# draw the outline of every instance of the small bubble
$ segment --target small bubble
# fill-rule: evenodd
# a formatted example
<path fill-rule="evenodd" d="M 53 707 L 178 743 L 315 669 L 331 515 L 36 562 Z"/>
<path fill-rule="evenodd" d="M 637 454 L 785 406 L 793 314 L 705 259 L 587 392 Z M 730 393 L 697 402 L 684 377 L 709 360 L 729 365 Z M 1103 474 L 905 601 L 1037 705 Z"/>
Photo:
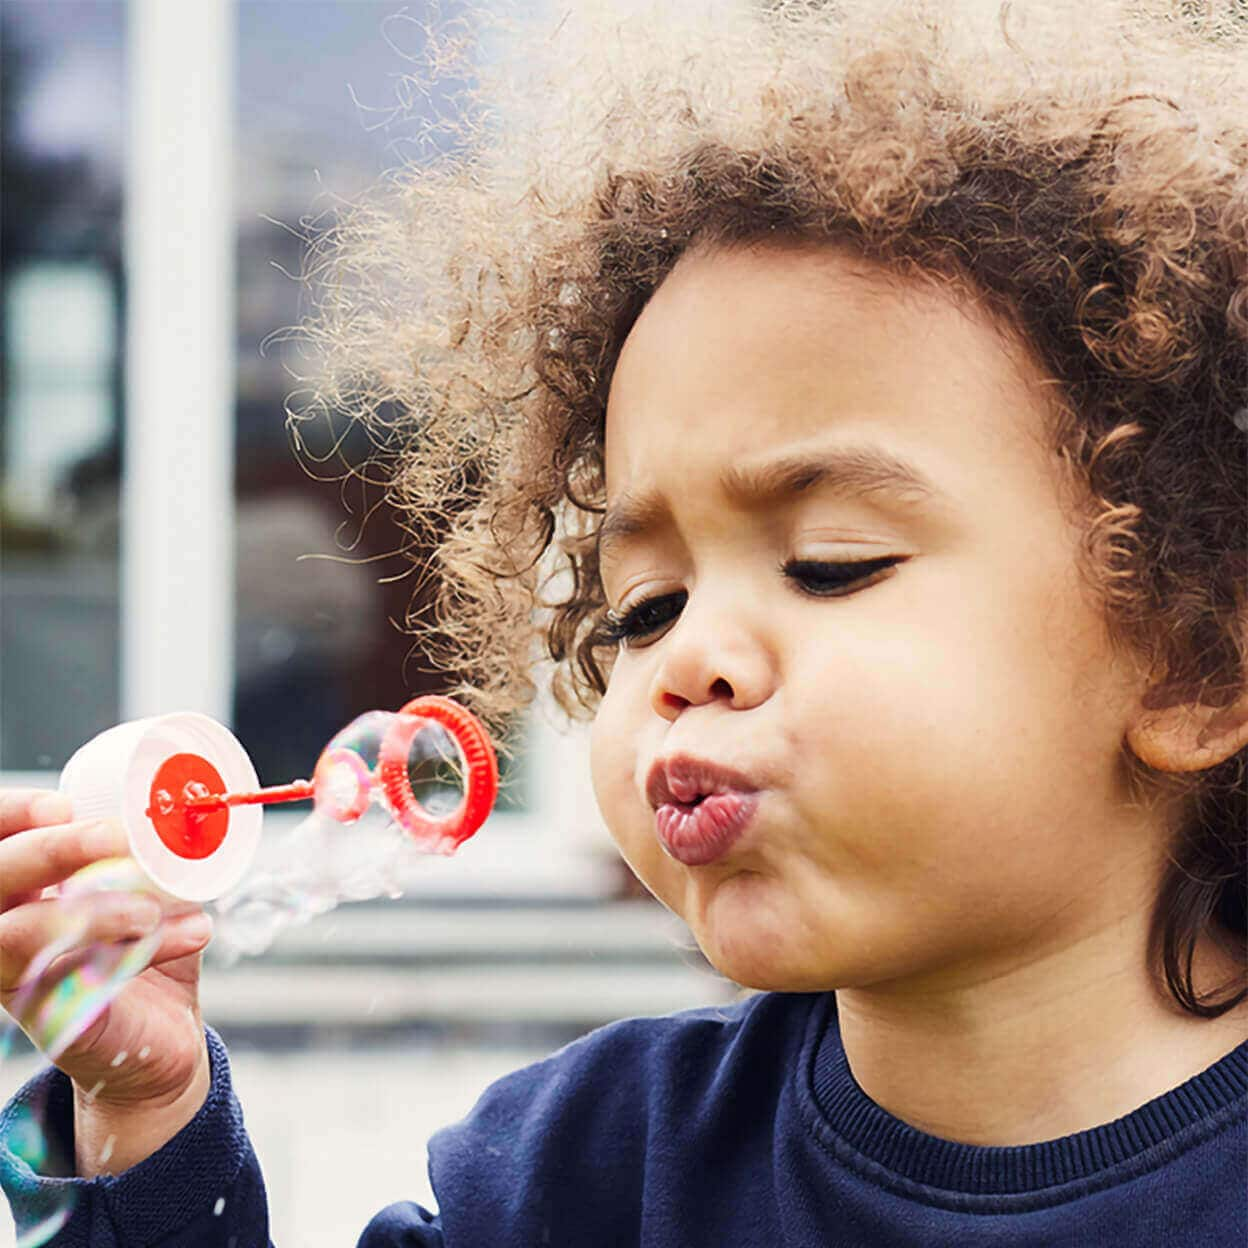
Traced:
<path fill-rule="evenodd" d="M 99 1161 L 101 1165 L 106 1164 L 113 1154 L 116 1141 L 116 1134 L 110 1134 L 107 1138 L 100 1155 Z"/>
<path fill-rule="evenodd" d="M 288 628 L 278 625 L 266 629 L 259 639 L 259 652 L 269 666 L 279 666 L 290 660 L 298 646 L 298 638 L 295 632 Z"/>
<path fill-rule="evenodd" d="M 113 1058 L 110 1064 L 113 1068 L 119 1067 L 124 1063 L 128 1056 L 127 1051 L 122 1050 Z"/>
<path fill-rule="evenodd" d="M 4 1143 L 10 1152 L 25 1162 L 36 1172 L 40 1171 L 47 1157 L 47 1141 L 38 1123 L 29 1109 L 19 1104 L 14 1112 L 14 1120 L 10 1126 Z"/>
<path fill-rule="evenodd" d="M 1239 409 L 1232 417 L 1232 421 L 1241 432 L 1248 432 L 1248 405 Z"/>
<path fill-rule="evenodd" d="M 217 1198 L 213 1208 L 213 1215 L 219 1217 L 222 1213 L 225 1206 L 225 1198 L 222 1196 Z"/>
<path fill-rule="evenodd" d="M 28 1226 L 16 1241 L 16 1248 L 38 1248 L 50 1242 L 52 1238 L 69 1220 L 72 1210 L 72 1204 L 67 1204 L 54 1212 L 37 1225 Z"/>

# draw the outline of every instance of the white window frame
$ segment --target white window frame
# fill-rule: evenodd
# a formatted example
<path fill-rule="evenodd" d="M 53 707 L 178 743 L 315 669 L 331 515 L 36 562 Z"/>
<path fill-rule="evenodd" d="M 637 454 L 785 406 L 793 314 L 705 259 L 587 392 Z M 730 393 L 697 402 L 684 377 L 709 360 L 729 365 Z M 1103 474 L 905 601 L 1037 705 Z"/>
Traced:
<path fill-rule="evenodd" d="M 236 0 L 197 0 L 194 4 L 128 0 L 129 124 L 124 188 L 127 295 L 125 338 L 126 407 L 121 494 L 121 719 L 192 708 L 230 724 L 234 673 L 234 323 L 235 253 L 233 188 Z M 532 714 L 525 753 L 530 809 L 494 815 L 488 845 L 470 842 L 439 870 L 421 871 L 405 892 L 600 895 L 610 884 L 609 842 L 592 797 L 585 731 L 563 732 L 545 696 Z M 57 772 L 5 772 L 0 784 L 56 787 Z M 299 817 L 291 811 L 271 811 L 266 818 L 280 825 Z"/>
<path fill-rule="evenodd" d="M 231 703 L 234 557 L 234 229 L 232 159 L 235 10 L 232 0 L 201 0 L 189 5 L 157 0 L 130 0 L 128 7 L 129 126 L 124 190 L 127 291 L 125 440 L 122 477 L 121 714 L 123 721 L 172 710 L 195 709 L 228 724 Z"/>

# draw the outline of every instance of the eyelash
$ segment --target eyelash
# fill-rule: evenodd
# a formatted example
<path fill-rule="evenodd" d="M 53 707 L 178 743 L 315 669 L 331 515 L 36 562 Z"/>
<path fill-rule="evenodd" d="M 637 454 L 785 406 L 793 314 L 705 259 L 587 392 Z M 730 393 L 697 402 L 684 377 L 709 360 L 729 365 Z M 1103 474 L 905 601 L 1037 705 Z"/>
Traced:
<path fill-rule="evenodd" d="M 873 572 L 903 562 L 898 556 L 848 562 L 831 562 L 796 560 L 778 565 L 782 575 L 802 585 L 803 592 L 818 597 L 833 597 L 846 596 L 839 591 L 864 580 Z M 655 632 L 671 620 L 661 619 L 647 623 L 647 614 L 666 604 L 677 602 L 682 606 L 688 595 L 682 591 L 674 594 L 661 595 L 643 599 L 621 615 L 608 611 L 598 631 L 598 643 L 604 645 L 628 644 Z M 811 584 L 822 584 L 825 588 L 813 588 Z"/>

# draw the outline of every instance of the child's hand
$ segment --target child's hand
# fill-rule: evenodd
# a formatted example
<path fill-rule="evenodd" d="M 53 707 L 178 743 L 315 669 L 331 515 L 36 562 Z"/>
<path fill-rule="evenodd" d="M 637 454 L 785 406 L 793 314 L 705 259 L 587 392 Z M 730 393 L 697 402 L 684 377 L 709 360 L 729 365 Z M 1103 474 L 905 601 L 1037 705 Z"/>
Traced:
<path fill-rule="evenodd" d="M 118 819 L 71 822 L 70 803 L 61 795 L 39 790 L 0 790 L 0 1002 L 38 1045 L 40 1039 L 34 1013 L 58 982 L 95 949 L 148 935 L 161 923 L 161 940 L 149 967 L 122 988 L 100 1016 L 52 1060 L 75 1084 L 75 1127 L 79 1174 L 120 1171 L 153 1152 L 192 1118 L 208 1091 L 208 1062 L 197 994 L 202 950 L 211 936 L 211 922 L 198 907 L 181 906 L 179 917 L 162 917 L 160 902 L 148 894 L 102 891 L 83 898 L 60 898 L 55 888 L 80 869 L 102 859 L 129 855 L 125 833 Z M 72 946 L 47 968 L 35 993 L 16 991 L 33 958 L 76 924 L 82 925 Z"/>

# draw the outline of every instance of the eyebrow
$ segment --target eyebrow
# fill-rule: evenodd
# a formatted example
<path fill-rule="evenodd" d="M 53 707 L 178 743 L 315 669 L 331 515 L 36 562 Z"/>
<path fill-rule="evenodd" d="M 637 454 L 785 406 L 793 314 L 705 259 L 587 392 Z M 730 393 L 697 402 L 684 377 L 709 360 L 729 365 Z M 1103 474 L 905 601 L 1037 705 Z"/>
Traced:
<path fill-rule="evenodd" d="M 916 507 L 945 500 L 945 494 L 913 464 L 876 445 L 865 444 L 783 454 L 759 464 L 731 464 L 720 476 L 723 491 L 736 501 L 758 504 L 794 497 L 818 486 L 845 497 L 864 497 L 883 493 L 902 505 Z M 655 526 L 667 509 L 657 496 L 625 493 L 606 512 L 597 534 L 597 551 L 600 562 L 613 548 Z"/>

